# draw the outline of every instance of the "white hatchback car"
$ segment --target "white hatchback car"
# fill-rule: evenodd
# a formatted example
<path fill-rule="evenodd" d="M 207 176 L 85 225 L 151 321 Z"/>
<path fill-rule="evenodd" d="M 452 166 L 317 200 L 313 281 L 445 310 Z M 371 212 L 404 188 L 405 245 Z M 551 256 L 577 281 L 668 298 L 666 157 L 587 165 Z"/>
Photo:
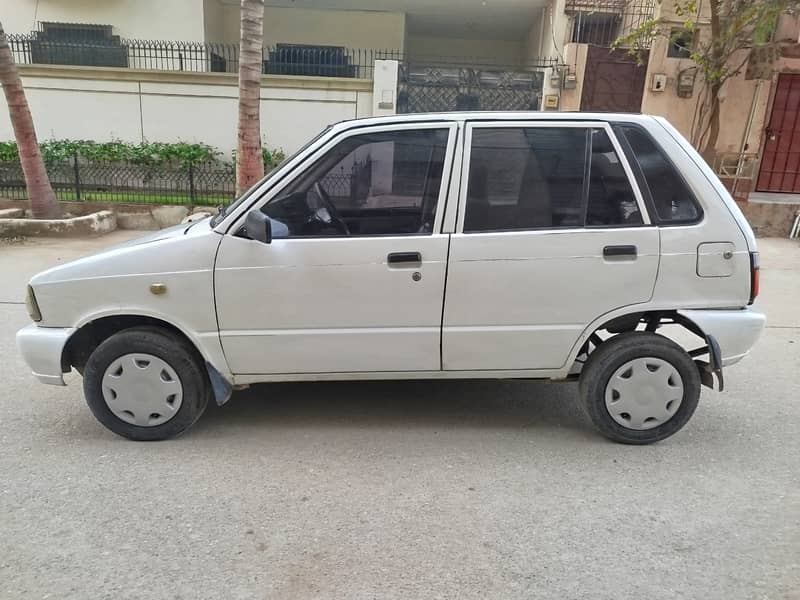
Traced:
<path fill-rule="evenodd" d="M 63 374 L 74 368 L 83 374 L 85 397 L 95 416 L 112 431 L 135 440 L 164 439 L 183 432 L 199 418 L 210 399 L 225 404 L 235 386 L 272 381 L 426 378 L 502 378 L 579 379 L 582 402 L 598 430 L 615 441 L 637 444 L 659 441 L 681 429 L 697 407 L 701 383 L 722 388 L 722 368 L 744 358 L 764 328 L 765 316 L 750 307 L 758 291 L 758 256 L 753 232 L 725 188 L 685 139 L 663 119 L 636 114 L 458 113 L 388 117 L 342 122 L 329 128 L 214 218 L 161 231 L 36 275 L 29 284 L 27 304 L 34 323 L 17 333 L 19 349 L 41 382 L 64 385 Z M 658 332 L 664 324 L 678 324 L 700 339 L 686 349 Z"/>

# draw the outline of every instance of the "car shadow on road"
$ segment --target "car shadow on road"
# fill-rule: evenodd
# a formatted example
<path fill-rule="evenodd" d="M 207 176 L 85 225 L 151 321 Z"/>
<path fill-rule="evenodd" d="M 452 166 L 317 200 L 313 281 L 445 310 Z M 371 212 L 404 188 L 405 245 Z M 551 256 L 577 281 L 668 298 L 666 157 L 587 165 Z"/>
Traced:
<path fill-rule="evenodd" d="M 591 427 L 578 405 L 577 384 L 529 381 L 466 380 L 462 381 L 381 381 L 260 384 L 234 394 L 230 401 L 223 407 L 212 406 L 195 427 L 194 433 L 200 435 L 230 427 L 339 427 L 392 428 L 418 426 L 481 428 L 551 429 L 591 431 Z"/>

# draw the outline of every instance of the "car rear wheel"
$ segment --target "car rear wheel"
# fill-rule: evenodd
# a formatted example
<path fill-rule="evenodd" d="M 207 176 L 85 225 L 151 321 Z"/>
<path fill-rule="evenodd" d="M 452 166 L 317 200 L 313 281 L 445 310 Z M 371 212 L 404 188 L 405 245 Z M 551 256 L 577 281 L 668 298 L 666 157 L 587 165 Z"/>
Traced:
<path fill-rule="evenodd" d="M 91 353 L 84 372 L 84 392 L 87 403 L 97 419 L 111 431 L 129 439 L 141 441 L 164 440 L 178 435 L 190 427 L 201 416 L 207 405 L 209 393 L 208 377 L 196 352 L 188 343 L 164 330 L 148 327 L 128 329 L 113 335 L 103 342 Z"/>
<path fill-rule="evenodd" d="M 686 351 L 674 342 L 658 334 L 646 332 L 629 332 L 615 336 L 600 345 L 589 357 L 581 374 L 580 391 L 584 407 L 589 417 L 601 433 L 614 441 L 630 444 L 647 444 L 663 440 L 680 430 L 692 416 L 699 401 L 701 381 L 696 365 Z"/>

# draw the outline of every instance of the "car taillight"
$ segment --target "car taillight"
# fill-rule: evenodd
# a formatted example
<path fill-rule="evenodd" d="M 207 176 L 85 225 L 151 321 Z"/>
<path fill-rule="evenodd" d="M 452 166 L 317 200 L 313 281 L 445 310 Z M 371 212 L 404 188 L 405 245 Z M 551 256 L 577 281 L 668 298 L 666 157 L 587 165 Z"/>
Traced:
<path fill-rule="evenodd" d="M 760 256 L 758 252 L 750 252 L 751 277 L 750 298 L 748 304 L 753 304 L 759 293 L 760 279 Z"/>

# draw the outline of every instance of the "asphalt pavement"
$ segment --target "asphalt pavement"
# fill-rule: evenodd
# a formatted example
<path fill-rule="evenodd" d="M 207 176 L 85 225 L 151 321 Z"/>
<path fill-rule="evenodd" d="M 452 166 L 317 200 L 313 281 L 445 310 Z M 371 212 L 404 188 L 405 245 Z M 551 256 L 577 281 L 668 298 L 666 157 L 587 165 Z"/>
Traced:
<path fill-rule="evenodd" d="M 768 313 L 769 327 L 749 358 L 725 371 L 726 392 L 704 391 L 696 414 L 683 432 L 648 448 L 616 445 L 597 435 L 577 407 L 577 385 L 536 382 L 387 382 L 261 385 L 236 394 L 227 406 L 210 410 L 187 435 L 173 441 L 146 444 L 123 441 L 97 423 L 82 400 L 80 377 L 71 374 L 66 388 L 39 385 L 29 374 L 14 346 L 14 332 L 29 321 L 21 302 L 27 277 L 41 269 L 131 236 L 122 231 L 96 240 L 0 244 L 0 598 L 119 599 L 382 598 L 723 599 L 800 599 L 800 242 L 762 239 L 762 306 Z"/>

